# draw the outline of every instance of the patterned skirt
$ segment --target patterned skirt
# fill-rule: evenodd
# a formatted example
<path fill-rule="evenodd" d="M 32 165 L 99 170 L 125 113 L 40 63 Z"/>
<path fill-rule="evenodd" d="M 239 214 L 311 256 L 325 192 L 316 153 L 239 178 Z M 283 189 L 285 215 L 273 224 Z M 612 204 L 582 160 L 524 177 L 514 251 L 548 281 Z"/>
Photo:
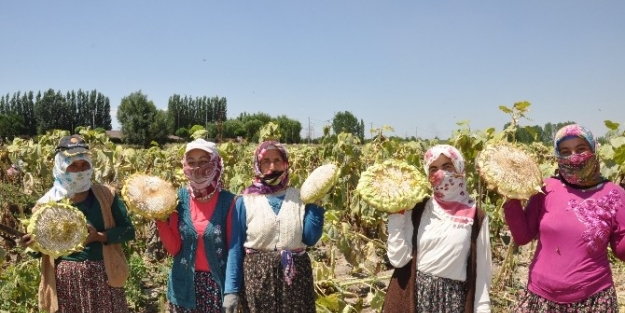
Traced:
<path fill-rule="evenodd" d="M 219 290 L 219 286 L 210 272 L 195 272 L 194 276 L 196 307 L 195 309 L 186 308 L 169 303 L 169 313 L 222 313 L 222 303 Z"/>
<path fill-rule="evenodd" d="M 417 271 L 416 280 L 416 300 L 417 312 L 422 313 L 438 312 L 439 313 L 460 313 L 464 312 L 465 308 L 466 293 L 465 288 L 465 282 L 451 279 L 443 278 Z"/>
<path fill-rule="evenodd" d="M 614 286 L 599 292 L 586 299 L 579 302 L 571 303 L 558 303 L 541 297 L 533 293 L 526 289 L 516 305 L 513 312 L 518 313 L 544 313 L 548 312 L 552 313 L 589 313 L 594 312 L 611 313 L 615 313 L 619 312 L 616 292 Z"/>
<path fill-rule="evenodd" d="M 108 284 L 103 261 L 95 261 L 87 260 L 82 262 L 68 261 L 60 261 L 56 266 L 56 283 L 59 311 L 62 313 L 86 312 L 91 313 L 124 313 L 129 312 L 124 289 L 109 286 Z"/>
<path fill-rule="evenodd" d="M 245 255 L 243 267 L 244 280 L 243 293 L 241 300 L 242 309 L 244 313 L 315 313 L 315 295 L 313 281 L 311 261 L 307 253 L 292 256 L 294 273 L 291 283 L 287 283 L 280 253 L 276 252 L 258 252 Z"/>

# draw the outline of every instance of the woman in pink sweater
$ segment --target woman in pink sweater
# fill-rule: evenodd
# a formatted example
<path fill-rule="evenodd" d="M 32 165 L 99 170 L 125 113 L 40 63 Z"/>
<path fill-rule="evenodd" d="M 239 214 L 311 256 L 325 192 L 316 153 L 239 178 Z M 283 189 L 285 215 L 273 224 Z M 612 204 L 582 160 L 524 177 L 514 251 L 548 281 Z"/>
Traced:
<path fill-rule="evenodd" d="M 597 155 L 597 143 L 590 131 L 580 125 L 574 124 L 559 129 L 554 140 L 555 154 L 558 164 L 558 175 L 545 179 L 543 192 L 530 197 L 524 210 L 519 200 L 511 199 L 504 204 L 505 219 L 516 243 L 522 246 L 537 238 L 537 246 L 529 271 L 527 289 L 516 305 L 514 312 L 618 312 L 617 299 L 608 257 L 608 245 L 616 257 L 625 261 L 625 191 L 619 186 L 605 179 L 600 172 L 600 162 Z"/>

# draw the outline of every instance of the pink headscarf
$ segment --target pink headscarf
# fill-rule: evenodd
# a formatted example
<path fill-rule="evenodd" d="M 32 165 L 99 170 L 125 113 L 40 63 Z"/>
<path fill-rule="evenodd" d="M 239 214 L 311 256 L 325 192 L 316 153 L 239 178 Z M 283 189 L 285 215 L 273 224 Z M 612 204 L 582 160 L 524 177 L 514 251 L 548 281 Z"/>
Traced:
<path fill-rule="evenodd" d="M 461 153 L 455 148 L 449 145 L 436 145 L 425 152 L 424 159 L 424 169 L 429 178 L 433 191 L 432 203 L 454 218 L 455 221 L 462 223 L 472 223 L 475 215 L 476 208 L 474 199 L 472 199 L 466 189 L 466 182 L 464 160 Z M 455 174 L 440 169 L 430 175 L 429 168 L 432 162 L 439 158 L 443 154 L 451 160 L 456 170 Z"/>

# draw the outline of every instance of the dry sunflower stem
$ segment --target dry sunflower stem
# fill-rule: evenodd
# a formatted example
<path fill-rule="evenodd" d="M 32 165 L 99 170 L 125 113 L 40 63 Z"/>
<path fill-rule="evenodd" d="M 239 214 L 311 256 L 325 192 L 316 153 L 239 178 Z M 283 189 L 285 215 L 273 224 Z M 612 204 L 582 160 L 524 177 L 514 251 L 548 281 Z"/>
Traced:
<path fill-rule="evenodd" d="M 28 224 L 27 230 L 34 242 L 34 244 L 30 247 L 34 250 L 50 256 L 55 259 L 59 257 L 67 255 L 83 249 L 83 244 L 88 235 L 87 222 L 84 214 L 65 200 L 60 202 L 51 202 L 41 205 L 37 211 L 32 215 Z"/>
<path fill-rule="evenodd" d="M 370 166 L 366 171 L 362 172 L 355 191 L 358 192 L 366 202 L 374 208 L 383 212 L 394 213 L 411 208 L 428 196 L 429 184 L 426 177 L 415 167 L 403 161 L 390 159 L 383 162 Z"/>
<path fill-rule="evenodd" d="M 163 220 L 167 218 L 176 208 L 178 201 L 177 192 L 171 183 L 157 176 L 135 173 L 126 179 L 122 188 L 121 194 L 129 210 L 145 218 Z"/>
<path fill-rule="evenodd" d="M 300 199 L 305 203 L 313 203 L 322 198 L 335 184 L 337 180 L 338 168 L 335 164 L 325 164 L 314 169 L 301 186 L 300 191 Z"/>
<path fill-rule="evenodd" d="M 530 154 L 518 147 L 509 143 L 503 142 L 496 143 L 487 145 L 478 155 L 476 159 L 476 166 L 480 175 L 487 182 L 487 188 L 495 191 L 505 197 L 513 199 L 527 200 L 533 195 L 542 191 L 543 181 L 542 174 L 536 161 Z"/>
<path fill-rule="evenodd" d="M 0 249 L 0 275 L 2 272 L 2 267 L 1 267 L 5 260 L 6 256 L 6 252 L 1 246 Z"/>

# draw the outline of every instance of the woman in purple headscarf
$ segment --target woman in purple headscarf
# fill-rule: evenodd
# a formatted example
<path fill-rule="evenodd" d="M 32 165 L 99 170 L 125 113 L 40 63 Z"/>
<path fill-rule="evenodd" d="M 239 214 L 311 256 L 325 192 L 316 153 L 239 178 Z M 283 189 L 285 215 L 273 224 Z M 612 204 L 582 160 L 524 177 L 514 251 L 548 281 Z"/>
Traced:
<path fill-rule="evenodd" d="M 273 312 L 277 313 L 298 312 L 315 312 L 315 298 L 311 262 L 305 247 L 316 245 L 322 234 L 324 215 L 324 209 L 312 203 L 301 203 L 298 188 L 289 187 L 289 163 L 286 149 L 280 143 L 273 141 L 265 141 L 258 146 L 254 154 L 254 166 L 255 176 L 252 184 L 243 191 L 243 195 L 237 199 L 236 205 L 239 222 L 242 226 L 243 242 L 245 253 L 242 263 L 243 274 L 242 303 L 243 312 Z"/>
<path fill-rule="evenodd" d="M 505 219 L 516 243 L 522 245 L 537 239 L 536 251 L 530 268 L 527 289 L 516 305 L 514 312 L 618 312 L 617 299 L 607 251 L 609 246 L 617 258 L 625 261 L 625 191 L 619 186 L 602 177 L 597 152 L 597 142 L 589 130 L 576 124 L 563 127 L 555 135 L 554 146 L 558 167 L 557 175 L 545 180 L 543 192 L 531 197 L 524 210 L 520 200 L 510 199 L 504 205 Z"/>

